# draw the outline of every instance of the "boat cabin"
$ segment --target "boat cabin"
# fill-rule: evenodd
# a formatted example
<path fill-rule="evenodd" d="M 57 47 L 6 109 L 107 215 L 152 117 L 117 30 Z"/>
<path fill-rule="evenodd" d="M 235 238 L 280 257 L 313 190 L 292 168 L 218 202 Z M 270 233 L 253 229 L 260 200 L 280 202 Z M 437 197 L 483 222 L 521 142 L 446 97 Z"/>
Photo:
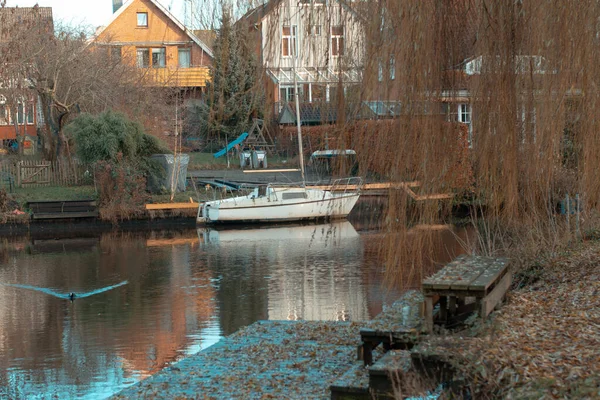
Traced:
<path fill-rule="evenodd" d="M 345 149 L 347 150 L 321 150 L 313 152 L 310 157 L 309 164 L 315 174 L 320 178 L 336 176 L 357 176 L 358 172 L 358 162 L 355 150 Z"/>

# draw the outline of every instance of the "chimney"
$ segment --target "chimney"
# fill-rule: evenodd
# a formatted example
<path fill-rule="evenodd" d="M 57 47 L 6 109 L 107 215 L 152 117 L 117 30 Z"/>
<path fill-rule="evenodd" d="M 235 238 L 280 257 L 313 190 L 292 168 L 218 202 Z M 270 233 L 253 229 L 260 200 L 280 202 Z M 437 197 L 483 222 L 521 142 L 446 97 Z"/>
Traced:
<path fill-rule="evenodd" d="M 113 0 L 113 13 L 117 12 L 118 9 L 123 5 L 123 1 L 121 0 Z"/>

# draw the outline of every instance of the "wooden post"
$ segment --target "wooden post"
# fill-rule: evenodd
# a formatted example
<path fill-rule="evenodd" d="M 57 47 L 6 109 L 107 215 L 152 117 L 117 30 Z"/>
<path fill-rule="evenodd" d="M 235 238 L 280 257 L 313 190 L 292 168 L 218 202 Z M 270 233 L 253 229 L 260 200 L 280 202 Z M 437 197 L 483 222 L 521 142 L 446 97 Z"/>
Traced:
<path fill-rule="evenodd" d="M 20 188 L 21 186 L 21 165 L 22 161 L 18 161 L 17 164 L 16 172 L 17 178 L 17 187 Z"/>
<path fill-rule="evenodd" d="M 448 297 L 446 296 L 440 296 L 440 302 L 439 300 L 440 308 L 440 319 L 445 323 L 447 320 L 447 309 Z"/>
<path fill-rule="evenodd" d="M 449 296 L 449 311 L 450 315 L 455 315 L 457 307 L 456 302 L 457 299 L 456 296 Z"/>

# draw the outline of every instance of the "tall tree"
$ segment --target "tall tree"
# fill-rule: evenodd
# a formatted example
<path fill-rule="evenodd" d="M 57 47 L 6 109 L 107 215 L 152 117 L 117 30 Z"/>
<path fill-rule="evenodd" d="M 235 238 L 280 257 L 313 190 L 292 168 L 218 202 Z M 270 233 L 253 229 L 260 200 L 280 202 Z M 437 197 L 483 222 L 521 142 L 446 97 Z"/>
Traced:
<path fill-rule="evenodd" d="M 168 93 L 160 89 L 151 89 L 144 85 L 143 73 L 132 64 L 112 55 L 108 48 L 90 45 L 90 36 L 80 29 L 66 26 L 55 27 L 36 17 L 39 13 L 37 6 L 31 9 L 32 18 L 25 23 L 20 23 L 18 18 L 10 18 L 14 9 L 3 8 L 0 1 L 0 81 L 16 82 L 12 87 L 14 94 L 22 97 L 21 90 L 26 89 L 38 97 L 44 124 L 41 134 L 46 158 L 51 159 L 70 155 L 69 142 L 64 132 L 65 126 L 82 111 L 94 114 L 111 109 L 117 109 L 136 119 L 141 119 L 148 115 L 160 115 Z M 20 83 L 27 83 L 24 89 Z"/>
<path fill-rule="evenodd" d="M 253 118 L 262 117 L 262 91 L 260 85 L 256 85 L 258 71 L 255 58 L 247 45 L 244 33 L 232 24 L 231 13 L 223 9 L 223 16 L 220 29 L 218 30 L 213 49 L 214 60 L 210 70 L 211 80 L 207 85 L 207 94 L 205 102 L 193 105 L 188 109 L 187 124 L 188 133 L 202 136 L 211 139 L 216 139 L 222 142 L 227 134 L 230 137 L 236 136 L 247 130 L 250 126 Z"/>

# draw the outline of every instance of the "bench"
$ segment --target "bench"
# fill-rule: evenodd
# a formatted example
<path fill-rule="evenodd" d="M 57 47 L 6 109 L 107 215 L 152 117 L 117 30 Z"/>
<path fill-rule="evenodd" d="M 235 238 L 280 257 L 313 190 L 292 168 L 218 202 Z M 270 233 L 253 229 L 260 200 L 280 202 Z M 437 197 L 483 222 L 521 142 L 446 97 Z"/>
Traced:
<path fill-rule="evenodd" d="M 407 291 L 391 306 L 385 309 L 372 320 L 367 322 L 366 326 L 360 329 L 360 332 L 362 344 L 359 348 L 359 359 L 363 360 L 365 366 L 373 364 L 373 350 L 382 343 L 385 351 L 392 349 L 409 349 L 419 340 L 421 325 L 421 310 L 423 302 L 423 298 L 419 291 Z"/>
<path fill-rule="evenodd" d="M 27 206 L 32 213 L 32 219 L 36 220 L 49 219 L 91 218 L 99 216 L 95 200 L 87 199 L 89 200 L 57 201 L 36 201 L 28 202 Z"/>
<path fill-rule="evenodd" d="M 461 255 L 432 276 L 424 280 L 422 284 L 422 290 L 425 297 L 424 322 L 426 332 L 431 332 L 433 325 L 433 306 L 438 298 L 440 306 L 439 313 L 440 320 L 444 321 L 450 316 L 455 316 L 459 311 L 459 306 L 465 304 L 465 298 L 476 298 L 475 306 L 479 308 L 480 315 L 484 320 L 494 308 L 504 297 L 511 283 L 512 277 L 508 267 L 508 259 L 501 258 Z"/>

